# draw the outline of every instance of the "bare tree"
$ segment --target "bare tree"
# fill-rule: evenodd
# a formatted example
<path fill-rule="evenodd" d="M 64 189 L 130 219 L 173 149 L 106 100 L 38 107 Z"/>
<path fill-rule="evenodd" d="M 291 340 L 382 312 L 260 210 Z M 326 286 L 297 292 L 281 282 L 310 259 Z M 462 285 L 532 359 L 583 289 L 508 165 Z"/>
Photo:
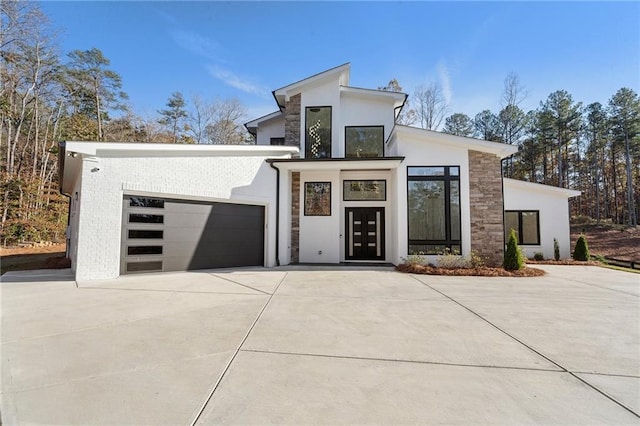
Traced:
<path fill-rule="evenodd" d="M 189 126 L 189 130 L 193 137 L 195 144 L 206 143 L 206 132 L 207 126 L 209 126 L 214 118 L 215 112 L 214 105 L 201 98 L 198 94 L 191 98 L 192 109 L 187 118 Z"/>
<path fill-rule="evenodd" d="M 205 127 L 206 139 L 204 143 L 215 144 L 244 144 L 246 140 L 246 136 L 242 122 L 246 115 L 245 109 L 238 99 L 232 98 L 233 99 L 219 100 L 213 104 L 213 115 L 210 123 Z"/>
<path fill-rule="evenodd" d="M 437 130 L 442 123 L 449 108 L 448 104 L 443 93 L 442 88 L 439 84 L 433 82 L 425 86 L 420 86 L 416 88 L 413 102 L 416 114 L 420 127 L 430 130 Z"/>
<path fill-rule="evenodd" d="M 410 107 L 410 101 L 411 100 L 407 99 L 402 109 L 394 121 L 399 124 L 408 126 L 413 125 L 416 121 L 416 114 L 415 110 Z M 378 87 L 378 90 L 393 92 L 403 93 L 403 90 L 396 78 L 394 78 L 385 86 Z"/>

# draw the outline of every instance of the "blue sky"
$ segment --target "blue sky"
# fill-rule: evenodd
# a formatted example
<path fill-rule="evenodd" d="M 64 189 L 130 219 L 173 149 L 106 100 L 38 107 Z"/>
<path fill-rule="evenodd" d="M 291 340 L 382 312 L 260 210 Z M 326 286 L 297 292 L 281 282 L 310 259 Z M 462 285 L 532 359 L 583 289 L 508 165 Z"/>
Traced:
<path fill-rule="evenodd" d="M 181 91 L 188 100 L 195 93 L 206 99 L 236 97 L 248 108 L 248 120 L 275 110 L 271 90 L 346 62 L 351 62 L 351 86 L 373 88 L 384 85 L 394 76 L 411 96 L 415 86 L 433 81 L 440 81 L 450 102 L 450 112 L 464 112 L 472 117 L 483 109 L 499 110 L 504 77 L 514 71 L 529 94 L 521 106 L 526 110 L 533 109 L 553 91 L 563 89 L 585 104 L 597 101 L 604 103 L 621 87 L 629 87 L 640 93 L 640 2 L 236 2 L 160 2 L 155 1 L 133 2 L 63 2 L 45 1 L 40 4 L 54 25 L 62 30 L 60 47 L 63 52 L 98 47 L 111 61 L 111 68 L 120 74 L 134 112 L 150 116 L 163 107 L 172 92 Z"/>

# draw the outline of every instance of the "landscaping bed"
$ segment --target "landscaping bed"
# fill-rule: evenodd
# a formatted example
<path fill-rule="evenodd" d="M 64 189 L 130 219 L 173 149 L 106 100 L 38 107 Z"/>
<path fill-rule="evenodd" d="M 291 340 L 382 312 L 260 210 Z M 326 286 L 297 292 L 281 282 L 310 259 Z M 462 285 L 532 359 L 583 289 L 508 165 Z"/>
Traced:
<path fill-rule="evenodd" d="M 484 266 L 472 268 L 441 268 L 429 265 L 411 264 L 401 264 L 396 267 L 398 271 L 407 273 L 433 275 L 452 276 L 472 276 L 495 277 L 536 277 L 543 276 L 545 272 L 539 269 L 528 267 L 520 270 L 508 271 L 502 268 Z M 587 264 L 587 262 L 578 262 L 582 264 Z"/>

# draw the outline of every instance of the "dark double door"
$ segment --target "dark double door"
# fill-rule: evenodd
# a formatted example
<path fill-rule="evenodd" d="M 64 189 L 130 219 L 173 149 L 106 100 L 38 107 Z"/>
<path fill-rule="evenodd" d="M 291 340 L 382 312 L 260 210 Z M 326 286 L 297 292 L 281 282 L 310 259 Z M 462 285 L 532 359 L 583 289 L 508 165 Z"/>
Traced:
<path fill-rule="evenodd" d="M 384 207 L 371 207 L 359 208 L 345 208 L 345 233 L 346 237 L 345 256 L 346 260 L 385 260 L 384 225 Z"/>

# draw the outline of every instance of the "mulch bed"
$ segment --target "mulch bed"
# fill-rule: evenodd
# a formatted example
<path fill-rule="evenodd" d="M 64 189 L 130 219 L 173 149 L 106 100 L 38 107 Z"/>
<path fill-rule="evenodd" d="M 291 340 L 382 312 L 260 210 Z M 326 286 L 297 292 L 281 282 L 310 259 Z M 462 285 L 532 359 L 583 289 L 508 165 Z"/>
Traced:
<path fill-rule="evenodd" d="M 538 261 L 531 259 L 527 259 L 526 263 L 529 264 L 553 265 L 571 265 L 594 266 L 600 266 L 601 264 L 596 261 L 579 261 L 571 259 L 566 259 L 555 261 L 557 260 L 544 260 Z"/>
<path fill-rule="evenodd" d="M 521 270 L 515 271 L 508 271 L 502 268 L 483 267 L 473 268 L 439 268 L 427 265 L 419 265 L 401 264 L 396 267 L 398 271 L 407 273 L 433 275 L 454 276 L 471 276 L 494 277 L 537 277 L 542 276 L 546 273 L 543 270 L 527 267 Z"/>

